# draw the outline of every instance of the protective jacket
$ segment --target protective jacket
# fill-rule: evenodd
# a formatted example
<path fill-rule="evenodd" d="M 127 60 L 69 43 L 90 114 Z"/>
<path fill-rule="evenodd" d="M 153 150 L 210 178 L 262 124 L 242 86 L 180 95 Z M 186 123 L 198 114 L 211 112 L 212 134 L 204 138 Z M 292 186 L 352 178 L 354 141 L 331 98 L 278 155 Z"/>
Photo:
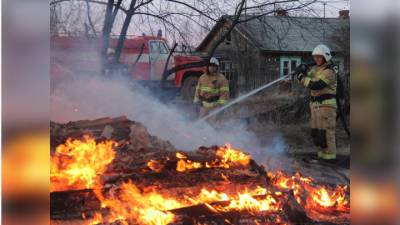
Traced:
<path fill-rule="evenodd" d="M 335 98 L 336 94 L 337 83 L 335 71 L 332 68 L 332 64 L 329 62 L 321 66 L 315 66 L 311 68 L 306 77 L 301 80 L 301 83 L 306 87 L 310 89 L 311 102 L 314 102 L 323 105 L 330 105 L 336 108 L 337 107 Z"/>
<path fill-rule="evenodd" d="M 199 79 L 196 89 L 195 93 L 194 102 L 196 103 L 201 102 L 202 107 L 209 108 L 213 108 L 217 106 L 226 104 L 229 97 L 229 85 L 228 81 L 223 74 L 218 73 L 214 75 L 212 74 L 203 74 Z"/>

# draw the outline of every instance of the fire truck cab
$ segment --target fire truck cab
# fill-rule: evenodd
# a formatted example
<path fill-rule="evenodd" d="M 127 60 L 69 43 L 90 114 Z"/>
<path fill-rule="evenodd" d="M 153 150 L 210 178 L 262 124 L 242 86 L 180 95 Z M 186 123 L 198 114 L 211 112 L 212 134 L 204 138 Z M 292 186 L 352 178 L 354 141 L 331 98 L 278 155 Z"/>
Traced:
<path fill-rule="evenodd" d="M 93 74 L 100 74 L 102 66 L 102 58 L 101 56 L 102 42 L 101 38 L 73 37 L 58 37 L 51 37 L 51 74 L 52 84 L 55 84 L 64 78 L 78 75 Z M 164 70 L 170 51 L 167 43 L 165 39 L 161 37 L 151 36 L 136 36 L 125 40 L 119 63 L 125 67 L 130 78 L 147 86 L 160 90 L 161 83 Z M 204 73 L 205 67 L 196 67 L 198 68 L 183 69 L 169 75 L 166 84 L 169 89 L 176 89 L 181 95 L 183 99 L 188 100 L 192 99 L 195 87 L 199 76 Z M 178 55 L 174 53 L 170 58 L 167 69 L 173 68 L 174 66 L 201 61 L 201 57 L 185 55 Z M 118 39 L 111 38 L 109 43 L 110 48 L 115 48 L 117 44 Z"/>

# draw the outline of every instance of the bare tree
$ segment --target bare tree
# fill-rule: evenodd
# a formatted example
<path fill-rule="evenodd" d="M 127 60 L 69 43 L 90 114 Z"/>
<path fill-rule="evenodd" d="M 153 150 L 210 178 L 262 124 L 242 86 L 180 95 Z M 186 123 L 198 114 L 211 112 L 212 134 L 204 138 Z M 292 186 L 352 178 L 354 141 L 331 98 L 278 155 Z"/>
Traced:
<path fill-rule="evenodd" d="M 63 2 L 71 2 L 71 4 L 82 1 L 86 4 L 87 11 L 91 9 L 87 7 L 89 3 L 105 6 L 102 34 L 103 45 L 102 52 L 104 63 L 107 63 L 106 58 L 106 51 L 109 46 L 109 42 L 113 29 L 121 27 L 118 32 L 118 42 L 115 51 L 115 56 L 112 62 L 118 62 L 120 58 L 123 45 L 134 16 L 138 21 L 150 24 L 146 29 L 152 31 L 152 26 L 160 26 L 164 28 L 166 35 L 172 35 L 174 40 L 178 38 L 183 42 L 186 47 L 194 44 L 192 40 L 199 36 L 194 33 L 202 31 L 204 33 L 208 32 L 213 24 L 217 21 L 224 19 L 229 21 L 229 25 L 216 43 L 213 49 L 203 62 L 180 66 L 167 71 L 166 76 L 178 70 L 193 67 L 203 66 L 209 58 L 213 55 L 215 51 L 231 32 L 237 24 L 244 23 L 257 18 L 274 13 L 277 4 L 287 10 L 298 10 L 306 7 L 316 2 L 316 0 L 301 1 L 297 0 L 273 0 L 260 3 L 255 0 L 239 0 L 226 2 L 222 2 L 217 0 L 204 0 L 200 1 L 190 0 L 168 0 L 164 1 L 156 0 L 70 0 L 54 0 L 49 4 L 52 6 L 57 5 Z M 257 14 L 252 16 L 244 16 L 248 10 L 257 11 Z M 189 30 L 183 29 L 188 27 L 188 23 L 194 24 L 196 28 Z M 90 17 L 86 15 L 88 22 L 94 33 L 95 33 Z M 117 25 L 116 20 L 117 17 L 122 18 L 122 23 Z M 223 16 L 226 14 L 232 14 L 232 16 Z M 117 14 L 120 10 L 123 14 Z M 135 29 L 143 29 L 143 26 Z"/>
<path fill-rule="evenodd" d="M 95 28 L 94 24 L 91 17 L 91 10 L 90 5 L 88 0 L 86 0 L 87 16 L 88 21 L 90 28 L 92 31 L 94 36 L 97 37 L 97 32 Z"/>
<path fill-rule="evenodd" d="M 60 36 L 60 35 L 67 36 L 81 36 L 79 35 L 95 36 L 96 37 L 99 31 L 100 23 L 100 18 L 97 11 L 102 8 L 94 7 L 90 4 L 91 0 L 74 1 L 74 2 L 63 0 L 50 1 L 50 31 L 51 35 Z"/>

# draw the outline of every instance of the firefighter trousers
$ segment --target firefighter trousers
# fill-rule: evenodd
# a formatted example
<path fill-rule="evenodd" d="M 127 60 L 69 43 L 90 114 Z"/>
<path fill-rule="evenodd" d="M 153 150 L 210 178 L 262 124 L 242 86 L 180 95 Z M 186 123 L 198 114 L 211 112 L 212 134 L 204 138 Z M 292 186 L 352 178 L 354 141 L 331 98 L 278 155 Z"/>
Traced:
<path fill-rule="evenodd" d="M 320 151 L 326 154 L 331 154 L 336 155 L 336 139 L 335 135 L 336 125 L 336 107 L 331 105 L 324 105 L 317 102 L 311 102 L 310 105 L 311 118 L 310 120 L 311 134 L 313 141 L 314 145 L 318 147 Z"/>

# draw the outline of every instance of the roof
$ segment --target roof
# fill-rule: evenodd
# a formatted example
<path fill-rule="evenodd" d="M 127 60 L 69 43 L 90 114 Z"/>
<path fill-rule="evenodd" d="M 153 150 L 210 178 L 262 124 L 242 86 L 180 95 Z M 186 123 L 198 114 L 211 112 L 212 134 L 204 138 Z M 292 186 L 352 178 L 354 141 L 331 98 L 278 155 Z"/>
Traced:
<path fill-rule="evenodd" d="M 324 18 L 276 16 L 264 16 L 259 18 L 250 20 L 247 22 L 241 23 L 236 26 L 236 30 L 247 38 L 251 43 L 262 51 L 281 52 L 311 52 L 317 45 L 322 43 L 328 45 L 334 53 L 343 51 L 337 43 L 339 43 L 334 39 L 343 39 L 343 35 L 349 35 L 349 32 L 343 32 L 349 29 L 350 25 L 349 19 L 337 18 Z M 225 22 L 224 20 L 220 20 L 215 26 L 206 38 L 202 41 L 197 50 L 201 51 L 208 43 L 212 36 L 221 25 L 219 23 Z M 241 20 L 245 20 L 247 18 L 242 16 Z"/>

